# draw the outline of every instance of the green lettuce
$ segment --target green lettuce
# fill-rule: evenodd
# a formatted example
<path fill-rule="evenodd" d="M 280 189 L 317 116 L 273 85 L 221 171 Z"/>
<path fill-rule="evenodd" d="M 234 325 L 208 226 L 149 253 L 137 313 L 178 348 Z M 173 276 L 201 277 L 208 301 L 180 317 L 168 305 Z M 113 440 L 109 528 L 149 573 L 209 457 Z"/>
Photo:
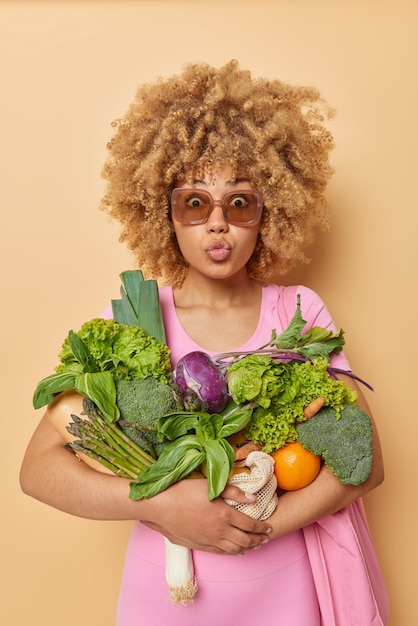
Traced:
<path fill-rule="evenodd" d="M 329 364 L 327 358 L 318 358 L 313 361 L 279 361 L 264 355 L 249 355 L 235 362 L 228 370 L 228 390 L 234 402 L 239 403 L 251 401 L 259 405 L 253 414 L 250 422 L 244 433 L 249 440 L 262 445 L 265 452 L 273 452 L 286 443 L 297 439 L 296 424 L 304 420 L 304 408 L 318 397 L 324 398 L 325 406 L 333 407 L 338 417 L 346 404 L 356 404 L 357 394 L 342 381 L 333 378 L 326 372 Z"/>
<path fill-rule="evenodd" d="M 170 350 L 166 344 L 149 335 L 140 326 L 131 326 L 100 318 L 95 318 L 83 324 L 79 332 L 70 331 L 63 344 L 59 357 L 60 362 L 55 369 L 55 373 L 41 380 L 34 393 L 33 403 L 35 408 L 40 408 L 53 400 L 55 394 L 73 387 L 80 393 L 89 397 L 99 408 L 108 421 L 116 421 L 119 416 L 116 400 L 115 379 L 119 378 L 128 380 L 152 377 L 164 383 L 169 383 L 171 375 Z"/>

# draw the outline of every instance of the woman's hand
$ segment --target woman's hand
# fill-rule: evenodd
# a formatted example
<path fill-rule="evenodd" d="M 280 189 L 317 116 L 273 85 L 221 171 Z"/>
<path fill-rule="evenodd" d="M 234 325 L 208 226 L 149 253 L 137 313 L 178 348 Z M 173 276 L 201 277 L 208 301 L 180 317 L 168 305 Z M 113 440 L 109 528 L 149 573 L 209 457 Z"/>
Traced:
<path fill-rule="evenodd" d="M 66 449 L 63 439 L 45 414 L 28 446 L 22 466 L 20 478 L 23 492 L 55 508 L 80 517 L 105 520 L 138 520 L 159 531 L 174 543 L 212 552 L 234 554 L 240 553 L 257 546 L 268 538 L 269 523 L 255 521 L 239 512 L 219 498 L 212 502 L 208 500 L 206 479 L 185 479 L 149 500 L 132 501 L 129 497 L 129 480 L 98 471 L 79 461 L 72 452 Z M 236 487 L 228 486 L 223 495 L 236 501 L 249 502 L 255 496 L 247 496 Z"/>
<path fill-rule="evenodd" d="M 237 510 L 223 501 L 223 497 L 245 503 L 254 501 L 255 497 L 250 494 L 246 494 L 236 487 L 228 485 L 221 497 L 209 502 L 207 495 L 207 482 L 203 479 L 186 479 L 177 483 L 148 501 L 148 507 L 155 521 L 143 519 L 143 523 L 164 535 L 173 543 L 204 551 L 236 555 L 257 547 L 261 544 L 267 542 L 270 529 L 270 523 L 255 520 Z"/>

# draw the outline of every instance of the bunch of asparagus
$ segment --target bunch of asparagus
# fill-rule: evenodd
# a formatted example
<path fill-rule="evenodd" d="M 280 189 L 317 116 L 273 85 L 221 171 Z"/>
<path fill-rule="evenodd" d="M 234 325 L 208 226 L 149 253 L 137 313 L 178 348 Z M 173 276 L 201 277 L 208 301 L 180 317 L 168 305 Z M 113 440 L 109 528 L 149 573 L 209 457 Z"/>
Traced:
<path fill-rule="evenodd" d="M 77 453 L 81 453 L 99 462 L 113 473 L 122 477 L 137 480 L 141 472 L 151 466 L 156 461 L 133 441 L 123 433 L 116 423 L 110 423 L 104 419 L 100 411 L 92 401 L 86 397 L 83 401 L 83 415 L 87 416 L 83 418 L 71 414 L 72 421 L 67 427 L 68 432 L 77 439 L 69 443 L 67 447 Z"/>

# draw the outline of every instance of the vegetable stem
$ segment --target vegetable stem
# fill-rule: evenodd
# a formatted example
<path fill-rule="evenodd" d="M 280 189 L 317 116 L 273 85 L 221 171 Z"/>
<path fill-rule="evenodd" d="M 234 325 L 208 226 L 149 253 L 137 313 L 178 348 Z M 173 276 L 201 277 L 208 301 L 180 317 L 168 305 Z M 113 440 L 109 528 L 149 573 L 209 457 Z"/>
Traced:
<path fill-rule="evenodd" d="M 67 443 L 67 447 L 77 453 L 79 453 L 89 457 L 97 461 L 116 475 L 125 478 L 137 478 L 140 471 L 134 472 L 129 468 L 122 468 L 119 460 L 115 460 L 115 464 L 96 450 L 89 449 L 78 441 Z"/>
<path fill-rule="evenodd" d="M 69 448 L 79 453 L 85 454 L 99 462 L 116 474 L 121 475 L 127 478 L 137 479 L 143 471 L 155 463 L 155 460 L 130 439 L 113 423 L 109 423 L 101 417 L 100 412 L 89 398 L 84 398 L 83 403 L 83 414 L 87 417 L 83 418 L 75 415 L 71 415 L 73 421 L 67 427 L 68 432 L 79 439 L 67 444 Z"/>
<path fill-rule="evenodd" d="M 154 459 L 144 451 L 124 434 L 118 427 L 113 424 L 110 424 L 108 430 L 109 437 L 113 441 L 115 446 L 121 451 L 122 455 L 128 455 L 125 457 L 134 459 L 146 467 L 148 467 L 154 463 Z"/>

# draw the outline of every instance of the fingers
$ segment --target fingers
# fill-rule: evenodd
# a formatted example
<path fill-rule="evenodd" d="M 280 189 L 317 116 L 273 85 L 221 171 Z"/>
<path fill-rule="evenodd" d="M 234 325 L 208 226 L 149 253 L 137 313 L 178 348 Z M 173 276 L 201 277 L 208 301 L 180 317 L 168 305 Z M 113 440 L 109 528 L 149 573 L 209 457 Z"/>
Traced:
<path fill-rule="evenodd" d="M 225 505 L 231 513 L 231 516 L 226 515 L 224 520 L 218 522 L 216 526 L 212 524 L 211 529 L 200 528 L 198 533 L 193 537 L 175 535 L 166 528 L 159 524 L 152 522 L 143 522 L 148 527 L 162 534 L 173 543 L 194 549 L 220 554 L 237 555 L 255 549 L 268 542 L 270 527 L 266 522 L 260 522 L 251 518 L 246 515 L 235 510 L 227 505 Z"/>
<path fill-rule="evenodd" d="M 230 507 L 228 518 L 229 524 L 240 531 L 247 533 L 261 535 L 269 534 L 271 526 L 267 521 L 261 521 L 253 518 L 237 510 L 233 507 Z"/>
<path fill-rule="evenodd" d="M 242 535 L 237 536 L 236 542 L 231 539 L 220 541 L 220 547 L 223 554 L 233 555 L 242 555 L 249 551 L 258 549 L 262 545 L 269 542 L 267 536 L 244 534 L 245 539 L 244 543 L 242 540 Z M 241 545 L 243 543 L 246 545 Z"/>
<path fill-rule="evenodd" d="M 255 502 L 257 498 L 255 494 L 248 493 L 243 491 L 238 487 L 228 483 L 221 495 L 221 498 L 231 500 L 237 503 L 247 504 Z"/>
<path fill-rule="evenodd" d="M 197 550 L 226 554 L 237 554 L 255 548 L 267 540 L 270 528 L 269 523 L 254 519 L 230 506 L 220 497 L 209 502 L 207 495 L 207 485 L 205 480 L 192 480 L 180 481 L 148 501 L 148 515 L 141 518 L 143 523 L 167 537 L 173 543 Z M 231 499 L 240 502 L 246 503 L 255 501 L 255 496 L 246 494 L 236 487 L 228 486 L 224 493 Z M 188 507 L 183 506 L 183 502 L 188 502 Z"/>
<path fill-rule="evenodd" d="M 254 519 L 228 505 L 228 509 L 225 513 L 225 524 L 222 528 L 222 533 L 221 538 L 217 544 L 226 554 L 239 554 L 256 548 L 263 544 L 268 542 L 271 528 L 268 522 Z"/>

